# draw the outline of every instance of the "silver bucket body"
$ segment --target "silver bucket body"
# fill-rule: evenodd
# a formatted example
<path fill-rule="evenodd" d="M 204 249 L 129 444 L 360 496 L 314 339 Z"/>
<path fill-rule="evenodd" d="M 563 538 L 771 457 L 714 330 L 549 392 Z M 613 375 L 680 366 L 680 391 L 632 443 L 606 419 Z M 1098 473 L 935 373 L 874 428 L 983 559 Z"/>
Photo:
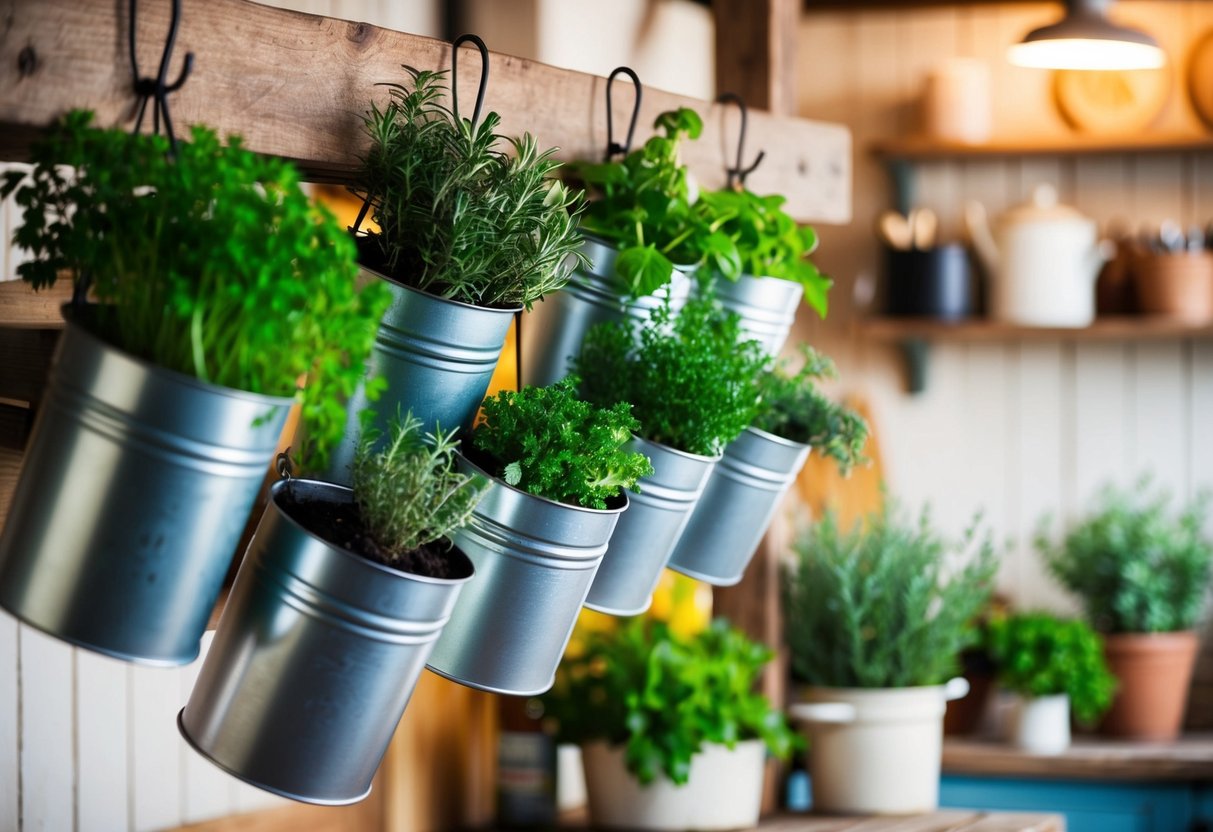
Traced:
<path fill-rule="evenodd" d="M 669 561 L 669 568 L 716 586 L 732 586 L 740 581 L 783 497 L 803 466 L 811 450 L 809 445 L 793 442 L 751 427 L 728 445 L 712 473 L 688 524 Z"/>
<path fill-rule="evenodd" d="M 520 326 L 521 354 L 521 380 L 524 385 L 546 386 L 567 376 L 572 368 L 572 358 L 579 353 L 586 333 L 596 324 L 611 321 L 629 321 L 644 324 L 668 296 L 675 312 L 684 305 L 690 293 L 692 281 L 686 270 L 676 269 L 670 283 L 652 295 L 635 298 L 627 296 L 626 291 L 615 276 L 615 263 L 619 249 L 597 238 L 586 237 L 582 251 L 591 263 L 585 270 L 577 270 L 563 289 L 547 296 L 522 315 Z"/>
<path fill-rule="evenodd" d="M 222 388 L 141 360 L 114 347 L 70 319 L 59 344 L 0 543 L 0 607 L 32 626 L 66 642 L 119 659 L 160 667 L 187 664 L 196 658 L 203 633 L 258 492 L 272 460 L 292 399 Z"/>
<path fill-rule="evenodd" d="M 342 805 L 364 799 L 432 648 L 465 582 L 474 573 L 470 562 L 456 550 L 458 576 L 447 580 L 404 573 L 330 544 L 286 515 L 278 502 L 288 495 L 345 503 L 353 498 L 345 487 L 307 480 L 277 482 L 219 622 L 215 637 L 178 724 L 182 735 L 198 752 L 229 773 L 264 790 L 297 800 L 325 805 Z"/>
<path fill-rule="evenodd" d="M 619 616 L 637 615 L 647 610 L 662 572 L 689 519 L 718 458 L 690 454 L 634 436 L 627 450 L 643 453 L 651 459 L 655 474 L 638 481 L 639 493 L 631 495 L 629 509 L 620 520 L 586 600 L 586 606 L 596 611 Z"/>
<path fill-rule="evenodd" d="M 525 492 L 494 478 L 468 525 L 454 533 L 453 540 L 473 561 L 478 575 L 461 596 L 449 623 L 429 660 L 430 669 L 461 684 L 496 693 L 533 696 L 549 689 L 582 605 L 620 516 L 626 516 L 627 497 L 617 509 L 597 510 L 557 503 Z M 473 463 L 461 458 L 461 468 L 488 475 Z"/>
<path fill-rule="evenodd" d="M 787 339 L 803 295 L 803 287 L 798 283 L 778 278 L 743 275 L 736 282 L 722 279 L 716 281 L 714 285 L 716 296 L 725 308 L 741 316 L 743 330 L 747 338 L 759 341 L 768 355 L 777 356 Z"/>
<path fill-rule="evenodd" d="M 516 310 L 480 307 L 444 299 L 393 282 L 363 267 L 363 278 L 382 280 L 388 287 L 393 298 L 379 325 L 372 353 L 367 362 L 367 378 L 382 377 L 388 384 L 376 402 L 369 402 L 361 385 L 349 403 L 344 438 L 334 451 L 323 479 L 347 485 L 351 481 L 350 468 L 361 433 L 360 412 L 369 407 L 376 413 L 372 424 L 385 436 L 398 410 L 402 414 L 408 410 L 423 423 L 423 430 L 469 428 L 490 384 Z"/>

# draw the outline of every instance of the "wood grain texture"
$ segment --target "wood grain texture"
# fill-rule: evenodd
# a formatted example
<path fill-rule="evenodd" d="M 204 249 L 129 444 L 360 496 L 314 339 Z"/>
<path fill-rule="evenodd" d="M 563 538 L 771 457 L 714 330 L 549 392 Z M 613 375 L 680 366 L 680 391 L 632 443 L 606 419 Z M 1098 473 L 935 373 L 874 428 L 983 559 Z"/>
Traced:
<path fill-rule="evenodd" d="M 61 329 L 64 324 L 60 307 L 71 298 L 71 286 L 65 281 L 56 282 L 56 286 L 37 292 L 21 280 L 0 282 L 0 326 L 7 328 L 30 329 Z"/>
<path fill-rule="evenodd" d="M 1065 826 L 1063 819 L 1055 815 L 1020 813 L 992 813 L 963 810 L 943 810 L 918 816 L 860 817 L 833 817 L 785 815 L 765 821 L 755 828 L 755 832 L 1064 832 Z"/>
<path fill-rule="evenodd" d="M 1173 341 L 1186 338 L 1213 339 L 1213 327 L 1193 325 L 1171 319 L 1142 316 L 1125 316 L 1099 319 L 1089 327 L 1077 328 L 1029 327 L 983 319 L 952 323 L 928 319 L 871 318 L 857 323 L 858 334 L 863 337 L 882 340 L 897 340 L 909 338 L 922 338 L 930 340 L 978 342 L 1060 341 Z"/>
<path fill-rule="evenodd" d="M 1187 735 L 1172 743 L 1132 742 L 1090 737 L 1078 737 L 1068 750 L 1059 755 L 1044 757 L 1025 753 L 1006 744 L 968 739 L 951 738 L 945 739 L 942 765 L 944 773 L 971 775 L 983 774 L 1028 777 L 1044 777 L 1138 781 L 1190 781 L 1213 782 L 1213 734 Z"/>
<path fill-rule="evenodd" d="M 400 63 L 436 69 L 450 66 L 450 47 L 445 42 L 370 26 L 262 6 L 242 0 L 186 0 L 176 49 L 177 61 L 189 50 L 196 54 L 195 72 L 170 104 L 176 125 L 205 122 L 223 133 L 239 132 L 253 150 L 298 160 L 313 179 L 339 181 L 347 179 L 365 145 L 360 120 L 372 97 L 387 98 L 374 84 L 401 78 Z M 129 124 L 133 103 L 126 37 L 125 5 L 102 0 L 46 0 L 15 5 L 0 50 L 0 159 L 18 160 L 30 137 L 69 107 L 94 107 L 100 124 Z M 598 158 L 605 143 L 604 79 L 494 53 L 486 106 L 503 114 L 502 133 L 534 132 L 543 145 L 559 145 L 561 159 Z M 751 112 L 751 135 L 761 138 L 769 158 L 750 180 L 754 191 L 787 193 L 789 212 L 804 221 L 844 223 L 850 219 L 850 131 L 835 125 Z M 705 188 L 722 186 L 726 147 L 721 118 L 707 118 L 703 137 L 686 148 L 685 158 Z M 140 58 L 148 68 L 158 61 L 169 10 L 166 4 L 148 4 L 140 9 Z M 647 89 L 640 121 L 650 124 L 659 112 L 684 104 L 706 113 L 707 103 Z M 460 52 L 464 84 L 479 73 L 479 60 L 471 48 Z M 38 56 L 33 73 L 21 75 L 17 52 L 29 48 Z"/>
<path fill-rule="evenodd" d="M 383 801 L 379 792 L 374 791 L 366 800 L 348 807 L 320 807 L 293 803 L 282 807 L 237 815 L 176 827 L 172 832 L 293 832 L 305 830 L 309 832 L 380 832 L 386 828 L 383 819 Z"/>
<path fill-rule="evenodd" d="M 1102 155 L 1141 155 L 1213 152 L 1213 138 L 1206 134 L 1185 132 L 1181 134 L 1164 134 L 1150 133 L 1113 137 L 1085 135 L 1048 136 L 1037 138 L 1025 136 L 1008 137 L 980 144 L 964 144 L 914 136 L 875 141 L 867 146 L 867 150 L 878 158 L 885 160 L 897 159 L 919 161 L 948 159 L 999 158 L 1014 158 L 1030 156 L 1068 157 Z"/>
<path fill-rule="evenodd" d="M 783 115 L 795 114 L 797 104 L 796 81 L 797 24 L 799 20 L 800 0 L 713 0 L 712 7 L 715 21 L 716 57 L 716 87 L 719 92 L 732 92 L 740 96 L 748 106 Z M 742 163 L 749 165 L 750 158 Z"/>

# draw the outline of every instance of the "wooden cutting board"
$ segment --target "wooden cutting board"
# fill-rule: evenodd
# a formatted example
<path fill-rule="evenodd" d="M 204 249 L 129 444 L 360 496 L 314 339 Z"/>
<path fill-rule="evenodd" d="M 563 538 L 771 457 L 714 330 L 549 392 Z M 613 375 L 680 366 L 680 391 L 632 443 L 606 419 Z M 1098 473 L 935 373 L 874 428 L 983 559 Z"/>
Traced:
<path fill-rule="evenodd" d="M 1173 68 L 1168 64 L 1159 69 L 1122 71 L 1118 70 L 1096 71 L 1058 70 L 1054 76 L 1054 95 L 1059 112 L 1069 125 L 1077 130 L 1094 135 L 1122 135 L 1141 131 L 1153 123 L 1167 104 L 1172 84 Z"/>

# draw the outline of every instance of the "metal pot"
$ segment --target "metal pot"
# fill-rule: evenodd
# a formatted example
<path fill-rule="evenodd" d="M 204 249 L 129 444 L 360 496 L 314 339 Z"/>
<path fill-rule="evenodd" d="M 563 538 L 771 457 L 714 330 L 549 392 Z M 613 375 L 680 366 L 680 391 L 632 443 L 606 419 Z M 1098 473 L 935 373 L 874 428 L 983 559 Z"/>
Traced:
<path fill-rule="evenodd" d="M 67 326 L 61 337 L 0 543 L 0 606 L 22 621 L 61 640 L 109 656 L 142 664 L 164 666 L 187 664 L 197 656 L 201 638 L 249 514 L 273 456 L 292 400 L 215 386 L 147 362 L 114 347 L 86 329 L 74 310 L 66 309 Z"/>
<path fill-rule="evenodd" d="M 778 355 L 787 339 L 803 294 L 803 288 L 799 283 L 778 278 L 743 274 L 736 282 L 723 279 L 714 282 L 715 295 L 725 308 L 738 314 L 742 320 L 742 328 L 746 338 L 759 341 L 766 353 L 772 356 Z"/>
<path fill-rule="evenodd" d="M 805 463 L 811 449 L 809 445 L 794 442 L 751 427 L 726 447 L 723 456 L 714 468 L 686 528 L 680 537 L 668 564 L 669 568 L 716 586 L 732 586 L 740 581 L 781 500 Z"/>
<path fill-rule="evenodd" d="M 414 417 L 420 419 L 426 432 L 439 426 L 446 430 L 470 426 L 490 384 L 516 309 L 485 308 L 440 298 L 400 284 L 364 267 L 362 277 L 382 279 L 391 292 L 392 302 L 382 317 L 367 368 L 367 378 L 383 377 L 388 385 L 374 404 L 368 401 L 361 385 L 349 403 L 345 437 L 334 451 L 324 479 L 345 484 L 350 483 L 350 468 L 361 433 L 360 413 L 369 406 L 375 413 L 373 424 L 385 436 L 396 413 L 411 410 Z"/>
<path fill-rule="evenodd" d="M 456 548 L 457 578 L 441 579 L 408 574 L 330 544 L 283 512 L 283 500 L 297 498 L 349 503 L 353 493 L 344 487 L 308 480 L 285 480 L 272 486 L 271 499 L 244 561 L 191 695 L 178 720 L 180 731 L 193 748 L 230 774 L 267 791 L 312 804 L 341 805 L 364 799 L 431 650 L 474 567 Z"/>
<path fill-rule="evenodd" d="M 647 610 L 662 571 L 688 522 L 698 500 L 719 457 L 709 457 L 688 453 L 634 436 L 627 446 L 627 450 L 643 453 L 651 459 L 655 474 L 638 481 L 639 493 L 632 495 L 630 508 L 620 520 L 586 600 L 586 606 L 596 611 L 619 616 L 637 615 Z"/>
<path fill-rule="evenodd" d="M 566 377 L 571 370 L 572 358 L 580 352 L 582 342 L 590 327 L 602 322 L 630 320 L 643 325 L 668 296 L 675 312 L 684 305 L 692 288 L 688 269 L 676 269 L 670 283 L 648 296 L 630 298 L 615 274 L 615 263 L 619 249 L 598 238 L 586 236 L 582 251 L 591 263 L 585 270 L 577 270 L 563 289 L 546 297 L 522 315 L 520 327 L 521 357 L 521 380 L 524 385 L 545 386 Z"/>
<path fill-rule="evenodd" d="M 461 597 L 429 661 L 430 669 L 461 684 L 496 693 L 533 696 L 549 689 L 584 600 L 618 522 L 629 502 L 623 496 L 615 509 L 596 510 L 559 503 L 524 492 L 494 477 L 468 525 L 454 533 L 453 539 L 474 563 L 478 576 Z M 476 464 L 460 456 L 460 469 L 490 476 Z"/>

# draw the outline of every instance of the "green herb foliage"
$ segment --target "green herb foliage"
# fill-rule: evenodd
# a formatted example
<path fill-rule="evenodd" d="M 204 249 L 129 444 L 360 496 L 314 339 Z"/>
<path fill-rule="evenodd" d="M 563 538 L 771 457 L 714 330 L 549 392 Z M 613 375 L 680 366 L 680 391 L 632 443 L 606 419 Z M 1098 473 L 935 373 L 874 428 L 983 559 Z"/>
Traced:
<path fill-rule="evenodd" d="M 989 540 L 978 541 L 976 521 L 959 544 L 950 543 L 932 529 L 925 509 L 916 524 L 901 523 L 892 508 L 883 510 L 845 532 L 831 513 L 804 531 L 795 545 L 796 560 L 786 568 L 783 577 L 786 635 L 795 672 L 809 684 L 834 687 L 887 688 L 942 684 L 958 671 L 957 656 L 977 639 L 973 621 L 987 603 L 997 562 Z"/>
<path fill-rule="evenodd" d="M 303 464 L 323 468 L 328 450 L 341 437 L 345 418 L 344 403 L 363 376 L 362 363 L 372 347 L 375 323 L 388 299 L 381 287 L 357 288 L 353 247 L 330 213 L 306 199 L 292 165 L 246 151 L 235 136 L 225 146 L 212 130 L 196 126 L 170 162 L 167 138 L 92 128 L 92 113 L 74 110 L 31 148 L 34 170 L 27 184 L 19 172 L 6 174 L 1 192 L 12 194 L 26 213 L 12 240 L 35 255 L 17 271 L 36 288 L 52 285 L 63 270 L 78 284 L 90 281 L 99 305 L 92 311 L 104 335 L 119 347 L 156 364 L 221 386 L 285 397 L 294 394 L 298 377 L 309 374 L 302 396 L 302 415 L 310 441 Z"/>
<path fill-rule="evenodd" d="M 589 400 L 606 406 L 623 400 L 631 403 L 640 424 L 641 437 L 690 453 L 715 456 L 753 421 L 759 407 L 756 380 L 768 361 L 759 343 L 744 339 L 739 316 L 725 310 L 710 297 L 692 298 L 675 317 L 668 304 L 656 308 L 650 321 L 639 328 L 638 341 L 630 322 L 605 322 L 589 330 L 573 365 L 582 378 L 582 391 Z"/>
<path fill-rule="evenodd" d="M 551 176 L 560 166 L 552 149 L 540 151 L 532 135 L 508 139 L 512 155 L 497 149 L 504 138 L 495 133 L 501 118 L 491 111 L 474 127 L 468 119 L 457 119 L 441 101 L 446 93 L 444 73 L 406 68 L 408 82 L 387 84 L 392 98 L 383 108 L 373 104 L 364 124 L 372 144 L 363 161 L 358 194 L 371 197 L 372 217 L 380 229 L 363 245 L 364 256 L 396 281 L 431 294 L 484 307 L 526 306 L 563 286 L 581 257 L 576 218 L 584 202 L 584 192 L 570 189 Z"/>
<path fill-rule="evenodd" d="M 736 281 L 741 273 L 783 279 L 798 283 L 803 287 L 805 300 L 824 319 L 828 306 L 827 294 L 833 282 L 821 273 L 808 257 L 817 249 L 818 238 L 814 228 L 800 225 L 781 208 L 787 199 L 780 195 L 759 196 L 746 190 L 727 189 L 702 193 L 694 209 L 708 227 L 710 234 L 724 234 L 736 248 L 736 254 L 710 258 L 697 275 L 701 280 L 719 278 Z M 740 269 L 733 269 L 734 258 L 740 263 Z"/>
<path fill-rule="evenodd" d="M 680 142 L 701 136 L 703 120 L 693 110 L 682 108 L 660 114 L 653 125 L 664 134 L 653 136 L 619 162 L 578 163 L 573 170 L 596 194 L 581 219 L 582 229 L 616 244 L 621 249 L 614 268 L 627 291 L 634 296 L 649 295 L 670 281 L 675 263 L 691 265 L 708 259 L 735 279 L 741 268 L 735 245 L 724 233 L 712 233 L 693 211 L 687 168 L 680 163 Z"/>
<path fill-rule="evenodd" d="M 676 784 L 686 783 L 693 757 L 708 742 L 734 747 L 738 740 L 758 738 L 778 757 L 785 758 L 801 740 L 788 727 L 782 714 L 754 689 L 761 670 L 774 654 L 764 646 L 753 642 L 722 619 L 715 619 L 705 631 L 686 639 L 674 635 L 667 624 L 638 617 L 626 621 L 615 631 L 590 634 L 584 654 L 563 661 L 553 690 L 544 697 L 546 709 L 558 719 L 561 741 L 583 743 L 600 740 L 625 747 L 626 765 L 641 783 L 650 783 L 662 772 Z"/>
<path fill-rule="evenodd" d="M 1045 534 L 1047 522 L 1043 523 L 1035 541 L 1053 575 L 1067 588 L 1082 599 L 1088 620 L 1099 630 L 1112 633 L 1167 632 L 1193 629 L 1200 615 L 1213 561 L 1213 542 L 1203 532 L 1209 517 L 1210 494 L 1203 494 L 1175 516 L 1169 510 L 1170 496 L 1163 491 L 1152 495 L 1149 479 L 1142 479 L 1134 494 L 1107 487 L 1101 493 L 1096 511 L 1073 528 L 1057 546 Z"/>
<path fill-rule="evenodd" d="M 823 378 L 836 378 L 836 370 L 832 360 L 807 345 L 801 347 L 804 362 L 799 372 L 789 373 L 784 364 L 759 376 L 760 407 L 753 426 L 791 441 L 812 445 L 820 454 L 835 460 L 845 475 L 856 463 L 867 462 L 862 452 L 869 433 L 867 423 L 852 410 L 829 400 L 817 387 L 816 382 Z"/>
<path fill-rule="evenodd" d="M 445 433 L 438 429 L 432 434 L 422 432 L 422 422 L 410 413 L 394 418 L 380 450 L 376 450 L 380 437 L 373 427 L 367 426 L 361 435 L 352 466 L 352 489 L 365 529 L 378 545 L 389 566 L 407 554 L 445 537 L 468 522 L 488 483 L 485 477 L 464 475 L 456 470 L 455 453 L 459 444 L 454 431 Z"/>
<path fill-rule="evenodd" d="M 1061 619 L 1047 613 L 1027 613 L 992 619 L 987 625 L 986 646 L 997 667 L 999 684 L 1028 698 L 1062 694 L 1068 694 L 1072 711 L 1079 721 L 1091 724 L 1110 707 L 1117 682 L 1105 663 L 1102 640 L 1084 621 Z"/>
<path fill-rule="evenodd" d="M 607 501 L 619 495 L 623 489 L 635 490 L 637 480 L 652 473 L 651 463 L 643 454 L 627 451 L 622 448 L 638 425 L 626 403 L 616 403 L 606 408 L 596 407 L 577 396 L 577 379 L 572 376 L 547 387 L 525 387 L 518 392 L 504 391 L 484 401 L 481 419 L 473 434 L 473 446 L 490 455 L 499 466 L 494 473 L 509 484 L 548 499 L 594 509 L 607 509 Z"/>

